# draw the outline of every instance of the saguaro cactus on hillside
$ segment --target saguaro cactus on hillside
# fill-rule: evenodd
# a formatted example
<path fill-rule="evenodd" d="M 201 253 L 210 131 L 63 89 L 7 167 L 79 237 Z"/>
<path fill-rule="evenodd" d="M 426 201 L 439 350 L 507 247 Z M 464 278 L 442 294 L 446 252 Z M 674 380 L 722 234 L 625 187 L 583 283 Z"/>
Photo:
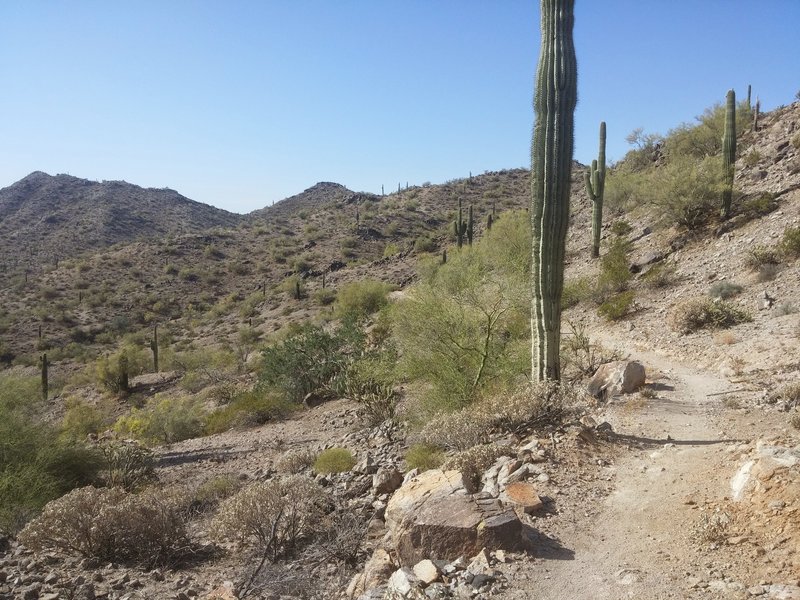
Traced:
<path fill-rule="evenodd" d="M 723 138 L 723 165 L 725 181 L 725 186 L 722 193 L 722 202 L 721 215 L 723 219 L 727 219 L 730 215 L 734 174 L 736 150 L 736 126 L 735 122 L 736 118 L 735 93 L 733 90 L 728 90 L 727 97 L 725 123 L 725 128 Z"/>
<path fill-rule="evenodd" d="M 456 237 L 458 250 L 462 248 L 463 244 L 464 237 L 467 232 L 467 224 L 463 221 L 462 210 L 462 204 L 460 198 L 458 201 L 458 209 L 456 221 L 454 223 L 454 230 Z"/>
<path fill-rule="evenodd" d="M 469 207 L 466 233 L 469 245 L 471 246 L 473 242 L 474 226 L 473 211 L 473 207 L 471 204 Z"/>
<path fill-rule="evenodd" d="M 599 145 L 598 159 L 592 161 L 590 168 L 585 174 L 585 184 L 587 192 L 593 204 L 592 221 L 592 258 L 599 258 L 599 253 L 601 232 L 604 188 L 606 168 L 605 161 L 606 133 L 606 122 L 600 122 Z"/>
<path fill-rule="evenodd" d="M 532 141 L 531 213 L 532 231 L 532 380 L 560 380 L 560 363 L 561 299 L 563 284 L 565 246 L 569 215 L 570 182 L 573 150 L 574 111 L 577 99 L 577 64 L 572 34 L 574 21 L 574 0 L 541 0 L 541 44 L 534 95 L 535 122 Z"/>
<path fill-rule="evenodd" d="M 41 384 L 42 396 L 44 400 L 47 400 L 49 391 L 49 365 L 46 352 L 41 356 Z"/>
<path fill-rule="evenodd" d="M 154 324 L 153 333 L 153 338 L 151 339 L 150 346 L 153 356 L 154 372 L 159 374 L 159 359 L 158 336 L 158 331 L 157 324 Z"/>

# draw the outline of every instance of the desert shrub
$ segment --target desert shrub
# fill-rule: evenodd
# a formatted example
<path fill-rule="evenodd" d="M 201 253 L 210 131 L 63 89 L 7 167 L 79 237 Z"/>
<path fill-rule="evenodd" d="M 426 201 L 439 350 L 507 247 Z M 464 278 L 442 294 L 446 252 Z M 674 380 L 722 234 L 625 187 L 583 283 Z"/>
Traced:
<path fill-rule="evenodd" d="M 107 487 L 119 487 L 127 491 L 136 491 L 156 478 L 154 453 L 134 440 L 116 441 L 111 439 L 98 444 L 97 449 L 101 456 L 101 463 L 100 477 Z"/>
<path fill-rule="evenodd" d="M 113 393 L 128 392 L 130 379 L 144 372 L 149 367 L 151 358 L 143 349 L 130 344 L 126 344 L 117 351 L 109 356 L 105 355 L 98 359 L 95 366 L 95 370 L 97 381 L 103 388 Z"/>
<path fill-rule="evenodd" d="M 74 442 L 84 442 L 90 434 L 99 434 L 110 426 L 113 422 L 111 415 L 111 406 L 101 403 L 97 405 L 93 405 L 74 397 L 66 400 L 66 411 L 60 425 L 60 435 L 63 440 Z"/>
<path fill-rule="evenodd" d="M 57 430 L 42 421 L 40 414 L 44 409 L 38 379 L 0 375 L 0 533 L 14 534 L 49 501 L 77 486 L 86 485 L 94 481 L 99 467 L 99 458 L 95 450 L 60 437 Z"/>
<path fill-rule="evenodd" d="M 562 298 L 561 303 L 562 309 L 570 308 L 592 297 L 594 290 L 590 280 L 586 277 L 565 281 L 562 293 Z"/>
<path fill-rule="evenodd" d="M 780 270 L 780 266 L 776 264 L 764 264 L 758 267 L 756 274 L 757 281 L 761 282 L 772 281 L 776 277 Z"/>
<path fill-rule="evenodd" d="M 790 302 L 784 302 L 779 304 L 778 304 L 773 312 L 776 317 L 784 316 L 796 313 L 798 309 L 796 305 Z"/>
<path fill-rule="evenodd" d="M 362 554 L 362 545 L 367 532 L 368 521 L 357 514 L 345 508 L 338 508 L 322 519 L 318 525 L 310 558 L 319 557 L 320 562 L 342 564 L 352 567 L 356 566 Z"/>
<path fill-rule="evenodd" d="M 212 534 L 219 539 L 235 541 L 246 544 L 256 544 L 265 557 L 272 561 L 292 553 L 302 538 L 312 533 L 320 516 L 320 498 L 323 493 L 320 487 L 307 478 L 297 475 L 286 478 L 254 483 L 222 502 L 219 511 L 212 524 Z"/>
<path fill-rule="evenodd" d="M 796 258 L 800 257 L 800 227 L 790 227 L 785 229 L 780 246 L 781 253 L 788 258 Z"/>
<path fill-rule="evenodd" d="M 749 250 L 744 264 L 750 269 L 757 272 L 763 265 L 776 265 L 780 263 L 780 256 L 778 248 L 759 245 Z"/>
<path fill-rule="evenodd" d="M 712 285 L 709 291 L 709 295 L 712 299 L 716 298 L 724 300 L 731 298 L 742 292 L 743 288 L 741 285 L 728 281 L 718 281 Z"/>
<path fill-rule="evenodd" d="M 182 280 L 188 282 L 196 282 L 200 280 L 200 276 L 198 272 L 194 269 L 187 267 L 179 270 L 178 277 Z"/>
<path fill-rule="evenodd" d="M 138 494 L 131 494 L 119 488 L 100 489 L 89 486 L 77 489 L 48 504 L 41 515 L 35 519 L 20 533 L 19 538 L 27 547 L 36 550 L 59 550 L 101 560 L 151 567 L 173 563 L 187 547 L 187 537 L 184 518 L 180 510 L 185 500 L 174 493 L 167 493 L 163 490 L 152 490 Z"/>
<path fill-rule="evenodd" d="M 382 282 L 373 280 L 362 280 L 342 286 L 337 293 L 336 306 L 337 312 L 341 315 L 365 316 L 375 313 L 388 303 L 387 295 L 390 289 L 388 285 Z"/>
<path fill-rule="evenodd" d="M 296 474 L 313 465 L 317 458 L 318 454 L 309 448 L 288 450 L 281 455 L 276 463 L 276 468 L 279 472 L 289 474 Z"/>
<path fill-rule="evenodd" d="M 607 349 L 600 344 L 591 341 L 584 325 L 567 322 L 569 330 L 562 339 L 561 348 L 562 377 L 573 382 L 583 377 L 593 375 L 601 364 L 620 359 L 617 353 Z"/>
<path fill-rule="evenodd" d="M 382 254 L 383 258 L 391 257 L 400 253 L 400 248 L 395 242 L 390 242 L 385 246 Z"/>
<path fill-rule="evenodd" d="M 300 256 L 295 260 L 293 265 L 294 269 L 297 273 L 304 273 L 309 271 L 312 269 L 313 265 L 309 256 Z"/>
<path fill-rule="evenodd" d="M 635 298 L 635 292 L 632 290 L 627 290 L 614 295 L 606 299 L 598 308 L 598 314 L 612 321 L 618 320 L 624 317 L 629 313 Z"/>
<path fill-rule="evenodd" d="M 351 451 L 345 448 L 335 447 L 322 451 L 317 457 L 312 468 L 316 473 L 321 474 L 339 473 L 351 470 L 356 463 L 356 460 Z"/>
<path fill-rule="evenodd" d="M 408 291 L 404 298 L 391 306 L 393 340 L 398 350 L 398 373 L 419 390 L 419 400 L 414 409 L 423 419 L 443 411 L 452 411 L 469 404 L 486 389 L 515 379 L 530 366 L 529 320 L 530 226 L 524 213 L 509 212 L 471 247 L 452 253 L 444 266 L 434 259 L 421 264 L 421 281 Z"/>
<path fill-rule="evenodd" d="M 761 217 L 770 213 L 777 209 L 778 205 L 774 195 L 768 192 L 764 192 L 757 196 L 748 198 L 743 200 L 737 212 L 744 215 L 749 219 Z"/>
<path fill-rule="evenodd" d="M 205 412 L 201 405 L 196 399 L 187 397 L 174 397 L 157 394 L 141 409 L 134 408 L 129 415 L 120 417 L 113 427 L 119 434 L 133 438 L 148 444 L 169 444 L 199 436 L 203 430 Z"/>
<path fill-rule="evenodd" d="M 235 427 L 248 427 L 260 425 L 272 420 L 282 418 L 297 407 L 284 396 L 271 390 L 259 386 L 255 389 L 239 393 L 231 402 L 206 416 L 204 431 L 206 435 L 221 433 Z"/>
<path fill-rule="evenodd" d="M 417 469 L 421 472 L 441 467 L 445 460 L 445 455 L 441 448 L 429 444 L 419 443 L 411 446 L 405 456 L 406 465 L 409 470 L 413 469 Z"/>
<path fill-rule="evenodd" d="M 183 374 L 180 385 L 183 389 L 193 393 L 197 392 L 209 385 L 214 385 L 229 381 L 235 372 L 238 364 L 238 359 L 235 353 L 229 348 L 220 348 L 204 347 L 200 349 L 191 348 L 187 350 L 173 353 L 161 352 L 161 368 L 173 370 Z"/>
<path fill-rule="evenodd" d="M 314 294 L 314 298 L 315 302 L 321 306 L 327 306 L 331 304 L 335 301 L 337 297 L 337 293 L 334 289 L 330 288 L 322 288 L 317 290 Z"/>
<path fill-rule="evenodd" d="M 744 310 L 724 301 L 713 301 L 709 299 L 691 299 L 678 304 L 670 314 L 670 322 L 673 328 L 680 333 L 687 334 L 705 328 L 725 328 L 753 320 L 751 315 Z"/>
<path fill-rule="evenodd" d="M 359 404 L 362 417 L 369 425 L 377 425 L 386 421 L 394 421 L 397 403 L 397 396 L 391 385 L 368 378 L 360 377 L 351 372 L 347 375 L 345 386 L 345 394 Z"/>
<path fill-rule="evenodd" d="M 437 244 L 435 240 L 431 237 L 427 235 L 417 237 L 414 243 L 414 250 L 416 253 L 433 252 L 437 250 Z"/>
<path fill-rule="evenodd" d="M 494 444 L 482 444 L 464 450 L 449 458 L 441 466 L 443 471 L 454 470 L 461 472 L 464 480 L 465 486 L 469 492 L 474 493 L 479 490 L 482 473 L 487 469 L 501 456 L 514 454 L 510 447 L 505 447 Z"/>
<path fill-rule="evenodd" d="M 796 133 L 791 139 L 792 146 L 796 149 L 800 149 L 800 133 Z"/>
<path fill-rule="evenodd" d="M 474 446 L 487 443 L 490 438 L 492 418 L 483 411 L 475 410 L 471 407 L 466 407 L 458 411 L 439 415 L 430 419 L 415 437 L 419 443 L 448 450 L 462 451 Z"/>
<path fill-rule="evenodd" d="M 624 291 L 627 287 L 632 275 L 630 268 L 628 257 L 628 253 L 630 249 L 630 243 L 618 238 L 613 241 L 605 255 L 601 258 L 600 271 L 598 278 L 597 287 L 598 298 L 604 298 L 611 294 Z"/>
<path fill-rule="evenodd" d="M 789 407 L 796 406 L 800 406 L 800 382 L 794 382 L 785 385 L 770 394 L 767 399 L 768 403 L 775 403 L 779 401 L 784 402 Z"/>
<path fill-rule="evenodd" d="M 225 499 L 230 497 L 241 489 L 242 485 L 241 479 L 233 474 L 228 473 L 211 477 L 207 479 L 196 487 L 191 495 L 190 506 L 191 510 L 198 512 L 206 512 L 216 507 Z"/>
<path fill-rule="evenodd" d="M 341 243 L 341 247 L 350 249 L 354 248 L 358 246 L 358 239 L 354 237 L 349 236 L 342 239 Z"/>
<path fill-rule="evenodd" d="M 757 150 L 753 149 L 745 155 L 742 159 L 744 165 L 751 168 L 757 165 L 761 158 L 761 154 Z"/>
<path fill-rule="evenodd" d="M 632 230 L 633 232 L 633 227 L 625 219 L 621 219 L 613 222 L 611 226 L 611 232 L 615 235 L 621 237 L 628 235 Z"/>
<path fill-rule="evenodd" d="M 642 280 L 645 286 L 651 289 L 661 289 L 672 286 L 676 281 L 676 272 L 673 266 L 662 263 L 654 265 L 642 275 Z"/>
<path fill-rule="evenodd" d="M 344 323 L 337 328 L 329 331 L 315 325 L 307 324 L 300 327 L 283 340 L 272 344 L 264 349 L 260 379 L 261 384 L 281 391 L 290 401 L 300 403 L 309 393 L 324 394 L 340 393 L 343 382 L 343 377 L 349 366 L 363 351 L 365 340 L 363 332 L 354 319 L 345 319 Z"/>
<path fill-rule="evenodd" d="M 481 402 L 478 407 L 479 412 L 485 414 L 491 428 L 518 436 L 526 434 L 534 430 L 550 427 L 556 427 L 577 410 L 585 395 L 580 387 L 563 382 L 553 382 L 549 381 L 523 385 L 508 394 L 497 394 L 490 396 Z"/>

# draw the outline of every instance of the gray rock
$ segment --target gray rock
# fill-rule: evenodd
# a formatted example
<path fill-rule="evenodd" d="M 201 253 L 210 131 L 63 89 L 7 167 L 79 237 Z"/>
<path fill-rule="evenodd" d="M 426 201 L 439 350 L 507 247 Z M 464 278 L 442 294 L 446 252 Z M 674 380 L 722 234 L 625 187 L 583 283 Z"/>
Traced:
<path fill-rule="evenodd" d="M 594 397 L 606 399 L 621 393 L 630 393 L 635 391 L 646 383 L 646 375 L 644 366 L 640 362 L 623 360 L 606 363 L 600 366 L 588 384 L 588 391 Z"/>

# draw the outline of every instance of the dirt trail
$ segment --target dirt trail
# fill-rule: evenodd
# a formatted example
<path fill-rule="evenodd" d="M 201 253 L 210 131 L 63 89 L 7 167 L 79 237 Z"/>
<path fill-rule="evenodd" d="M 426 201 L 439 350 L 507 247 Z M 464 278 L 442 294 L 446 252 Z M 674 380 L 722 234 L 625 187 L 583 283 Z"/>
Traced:
<path fill-rule="evenodd" d="M 643 363 L 659 396 L 639 403 L 624 398 L 611 401 L 602 417 L 613 426 L 618 443 L 629 446 L 608 469 L 614 488 L 594 515 L 576 514 L 557 527 L 557 543 L 562 551 L 552 552 L 545 547 L 538 553 L 541 558 L 527 564 L 511 576 L 511 588 L 503 597 L 510 599 L 594 600 L 630 598 L 651 599 L 715 597 L 711 591 L 690 589 L 693 582 L 707 575 L 704 564 L 697 564 L 697 544 L 689 539 L 700 516 L 698 505 L 706 498 L 718 498 L 727 494 L 730 475 L 727 468 L 720 468 L 725 450 L 733 441 L 715 422 L 714 409 L 719 407 L 719 399 L 707 395 L 731 389 L 729 381 L 678 363 L 652 352 L 636 351 L 630 357 Z M 606 335 L 604 345 L 624 348 Z"/>

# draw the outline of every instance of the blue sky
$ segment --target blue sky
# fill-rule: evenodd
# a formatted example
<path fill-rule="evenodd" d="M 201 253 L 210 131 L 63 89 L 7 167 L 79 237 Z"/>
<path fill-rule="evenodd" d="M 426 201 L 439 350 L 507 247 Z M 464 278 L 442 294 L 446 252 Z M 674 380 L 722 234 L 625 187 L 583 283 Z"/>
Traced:
<path fill-rule="evenodd" d="M 375 192 L 396 189 L 397 183 L 441 182 L 473 173 L 529 165 L 533 81 L 538 49 L 538 3 L 534 0 L 394 0 L 128 1 L 0 0 L 0 188 L 36 170 L 95 179 L 121 179 L 144 186 L 174 188 L 190 198 L 237 212 L 247 212 L 299 192 L 319 181 L 336 181 L 353 189 Z M 576 114 L 576 159 L 587 164 L 596 155 L 598 121 L 608 121 L 608 157 L 618 160 L 628 148 L 623 138 L 636 127 L 662 133 L 723 99 L 732 86 L 741 97 L 751 83 L 765 110 L 792 102 L 800 86 L 800 0 L 577 0 L 575 36 L 579 68 L 579 102 Z"/>

